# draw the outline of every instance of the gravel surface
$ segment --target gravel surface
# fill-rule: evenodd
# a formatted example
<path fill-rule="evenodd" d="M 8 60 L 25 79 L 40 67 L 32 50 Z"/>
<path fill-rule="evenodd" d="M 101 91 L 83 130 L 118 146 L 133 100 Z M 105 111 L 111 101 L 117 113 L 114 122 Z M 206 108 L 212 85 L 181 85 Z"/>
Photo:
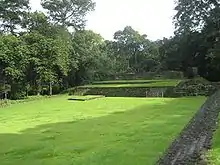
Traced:
<path fill-rule="evenodd" d="M 215 95 L 210 96 L 195 115 L 173 143 L 172 143 L 163 156 L 157 163 L 159 165 L 185 165 L 198 164 L 202 164 L 206 163 L 202 160 L 198 159 L 201 158 L 201 154 L 206 150 L 211 148 L 211 142 L 213 135 L 214 131 L 216 130 L 219 112 L 220 112 L 220 91 L 219 91 L 214 94 Z"/>

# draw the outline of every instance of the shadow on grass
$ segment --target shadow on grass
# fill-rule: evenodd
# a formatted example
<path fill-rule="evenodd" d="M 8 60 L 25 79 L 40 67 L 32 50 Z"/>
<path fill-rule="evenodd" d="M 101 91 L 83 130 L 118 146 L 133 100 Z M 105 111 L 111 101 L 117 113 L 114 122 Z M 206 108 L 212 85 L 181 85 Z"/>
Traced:
<path fill-rule="evenodd" d="M 0 134 L 0 165 L 13 165 L 17 164 L 26 165 L 96 165 L 110 165 L 114 164 L 119 165 L 135 165 L 133 164 L 143 165 L 147 164 L 149 165 L 154 164 L 170 143 L 187 123 L 192 116 L 193 112 L 192 110 L 188 110 L 183 107 L 178 107 L 184 109 L 177 109 L 172 107 L 179 104 L 178 100 L 173 100 L 166 104 L 147 106 L 141 106 L 129 111 L 121 112 L 117 112 L 101 117 L 69 122 L 48 124 L 25 130 L 19 134 Z"/>

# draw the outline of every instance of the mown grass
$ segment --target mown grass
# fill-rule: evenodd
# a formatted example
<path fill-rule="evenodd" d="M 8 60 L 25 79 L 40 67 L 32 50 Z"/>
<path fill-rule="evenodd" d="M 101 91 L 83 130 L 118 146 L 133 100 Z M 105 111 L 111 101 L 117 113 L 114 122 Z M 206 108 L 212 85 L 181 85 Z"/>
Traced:
<path fill-rule="evenodd" d="M 61 96 L 48 99 L 35 101 L 14 105 L 0 109 L 0 164 L 5 165 L 13 165 L 17 164 L 26 165 L 80 165 L 84 164 L 89 165 L 110 165 L 114 164 L 121 165 L 132 165 L 137 164 L 139 165 L 154 164 L 165 149 L 181 130 L 204 101 L 204 97 L 170 99 L 122 98 L 105 98 L 86 102 L 68 101 L 68 96 Z"/>
<path fill-rule="evenodd" d="M 138 83 L 150 83 L 159 82 L 157 83 L 162 82 L 175 82 L 177 83 L 181 80 L 177 79 L 157 79 L 159 80 L 153 79 L 155 80 L 118 80 L 102 81 L 97 81 L 92 83 L 95 84 L 128 84 L 135 83 L 133 84 Z"/>
<path fill-rule="evenodd" d="M 138 87 L 173 87 L 179 84 L 181 80 L 176 80 L 172 79 L 174 80 L 127 80 L 113 81 L 109 81 L 97 82 L 90 85 L 86 85 L 81 87 L 88 88 L 107 88 L 111 87 L 113 88 L 126 87 L 124 88 L 131 87 L 131 88 Z"/>
<path fill-rule="evenodd" d="M 215 133 L 213 139 L 213 143 L 212 150 L 210 150 L 210 152 L 208 154 L 208 161 L 210 165 L 220 165 L 220 116 L 219 118 L 219 127 L 217 131 Z"/>
<path fill-rule="evenodd" d="M 0 108 L 5 107 L 10 105 L 15 104 L 23 103 L 32 101 L 37 100 L 51 98 L 48 96 L 27 96 L 29 97 L 19 100 L 3 100 L 5 99 L 1 100 L 0 98 Z M 54 96 L 52 97 L 57 97 L 55 96 Z"/>

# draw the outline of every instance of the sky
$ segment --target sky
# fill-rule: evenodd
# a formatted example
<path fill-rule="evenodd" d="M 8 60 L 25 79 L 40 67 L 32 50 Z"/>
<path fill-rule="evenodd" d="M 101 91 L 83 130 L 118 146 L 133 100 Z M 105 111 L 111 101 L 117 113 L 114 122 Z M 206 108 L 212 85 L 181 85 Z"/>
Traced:
<path fill-rule="evenodd" d="M 112 40 L 113 36 L 116 31 L 121 30 L 126 26 L 131 26 L 142 34 L 146 34 L 150 40 L 154 40 L 161 39 L 164 37 L 169 37 L 173 35 L 174 27 L 172 23 L 172 18 L 174 14 L 174 0 L 94 0 L 96 3 L 95 11 L 89 13 L 87 17 L 87 24 L 86 29 L 92 30 L 97 33 L 101 34 L 105 39 Z M 33 10 L 42 10 L 40 3 L 40 0 L 30 0 L 31 4 Z"/>

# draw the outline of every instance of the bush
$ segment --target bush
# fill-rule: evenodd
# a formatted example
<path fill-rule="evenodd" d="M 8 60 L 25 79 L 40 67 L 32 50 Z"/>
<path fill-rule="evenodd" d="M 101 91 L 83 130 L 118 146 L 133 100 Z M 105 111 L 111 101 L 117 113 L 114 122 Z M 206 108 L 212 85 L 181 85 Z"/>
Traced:
<path fill-rule="evenodd" d="M 52 91 L 53 95 L 55 95 L 61 93 L 62 89 L 60 85 L 59 84 L 55 84 L 54 86 L 53 84 Z"/>
<path fill-rule="evenodd" d="M 213 94 L 217 89 L 217 87 L 213 85 L 213 84 L 206 80 L 201 78 L 197 79 L 195 79 L 183 81 L 175 88 L 175 90 L 177 93 L 181 93 L 185 96 L 199 96 L 197 95 L 204 96 L 209 96 Z"/>
<path fill-rule="evenodd" d="M 14 84 L 12 85 L 11 86 L 11 91 L 10 91 L 8 96 L 9 96 L 10 99 L 15 100 L 22 99 L 26 98 L 26 94 L 27 96 L 25 86 L 21 84 Z"/>

